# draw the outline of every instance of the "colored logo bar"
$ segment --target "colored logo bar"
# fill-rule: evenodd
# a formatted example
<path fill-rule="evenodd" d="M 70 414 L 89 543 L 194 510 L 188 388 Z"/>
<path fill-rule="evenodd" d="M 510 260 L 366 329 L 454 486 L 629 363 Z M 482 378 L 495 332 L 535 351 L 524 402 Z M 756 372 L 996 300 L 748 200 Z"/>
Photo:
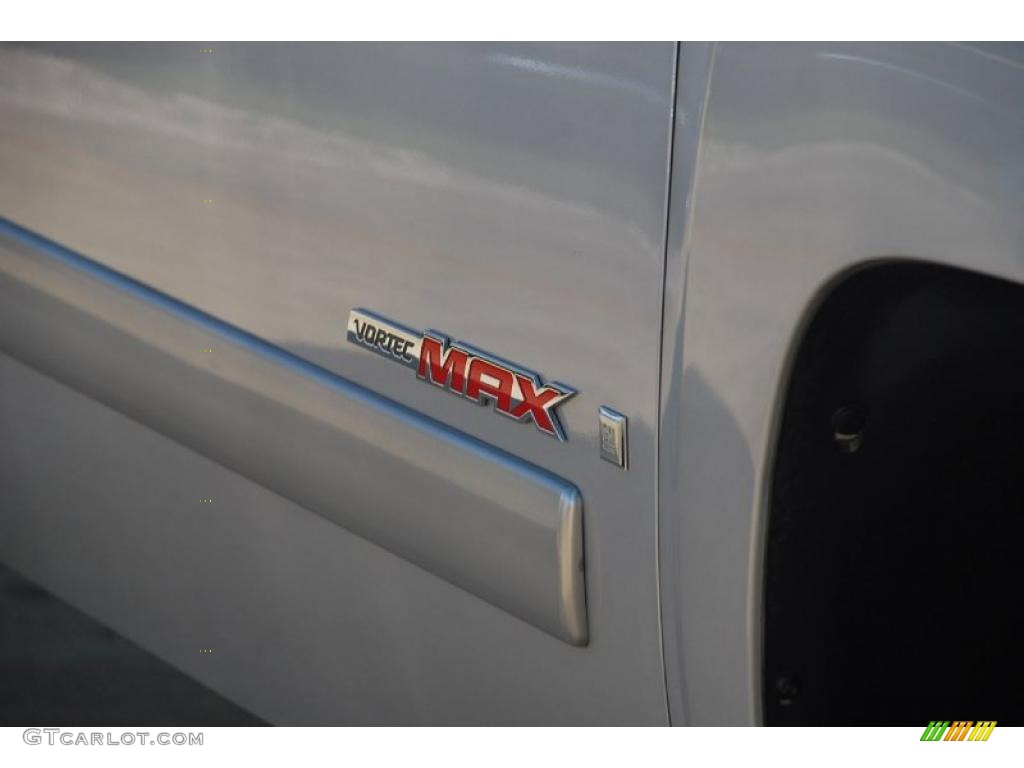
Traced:
<path fill-rule="evenodd" d="M 930 721 L 921 737 L 920 741 L 987 741 L 997 723 L 996 721 L 938 721 Z"/>

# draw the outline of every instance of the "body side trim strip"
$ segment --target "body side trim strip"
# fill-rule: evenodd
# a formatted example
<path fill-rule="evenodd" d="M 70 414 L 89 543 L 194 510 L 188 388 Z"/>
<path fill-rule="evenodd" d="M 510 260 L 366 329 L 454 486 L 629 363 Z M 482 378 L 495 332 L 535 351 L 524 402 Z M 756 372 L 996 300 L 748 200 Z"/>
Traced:
<path fill-rule="evenodd" d="M 183 444 L 411 562 L 571 644 L 586 645 L 588 638 L 583 565 L 582 498 L 573 483 L 377 394 L 0 217 L 0 350 Z"/>

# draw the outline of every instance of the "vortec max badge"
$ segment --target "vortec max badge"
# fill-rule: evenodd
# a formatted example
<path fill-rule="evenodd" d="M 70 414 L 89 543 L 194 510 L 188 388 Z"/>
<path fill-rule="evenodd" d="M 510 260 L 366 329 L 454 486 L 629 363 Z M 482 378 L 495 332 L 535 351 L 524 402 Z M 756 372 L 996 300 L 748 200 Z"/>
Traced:
<path fill-rule="evenodd" d="M 453 341 L 434 331 L 417 332 L 362 309 L 354 309 L 350 312 L 347 335 L 349 341 L 415 370 L 419 378 L 477 403 L 493 402 L 498 412 L 518 421 L 531 420 L 543 432 L 564 442 L 566 437 L 554 409 L 575 394 L 575 390 L 558 383 L 544 384 L 538 375 L 459 341 Z"/>

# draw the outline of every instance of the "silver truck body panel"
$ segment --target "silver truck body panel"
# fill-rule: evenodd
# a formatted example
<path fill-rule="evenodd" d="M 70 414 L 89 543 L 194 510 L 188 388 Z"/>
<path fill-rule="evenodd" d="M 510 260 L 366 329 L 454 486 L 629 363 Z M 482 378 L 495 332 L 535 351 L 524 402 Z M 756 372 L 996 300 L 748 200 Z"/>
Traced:
<path fill-rule="evenodd" d="M 672 718 L 696 724 L 753 723 L 760 720 L 761 564 L 771 456 L 790 358 L 803 326 L 828 287 L 849 271 L 881 260 L 908 259 L 944 262 L 1024 283 L 1024 82 L 1019 45 L 1014 60 L 982 50 L 952 45 L 830 44 L 770 45 L 719 44 L 714 55 L 688 231 L 682 248 L 669 244 L 669 275 L 686 268 L 685 302 L 676 283 L 667 291 L 660 462 L 663 585 L 675 592 L 665 595 L 666 653 Z"/>
<path fill-rule="evenodd" d="M 1024 81 L 1019 47 L 869 44 L 279 46 L 214 44 L 212 57 L 189 45 L 0 46 L 0 215 L 391 403 L 487 446 L 481 451 L 559 478 L 581 495 L 588 643 L 578 648 L 480 597 L 325 519 L 315 487 L 275 468 L 309 446 L 276 446 L 257 430 L 252 449 L 268 461 L 255 471 L 235 444 L 234 462 L 210 447 L 225 439 L 226 415 L 207 419 L 210 389 L 184 388 L 175 425 L 135 390 L 130 361 L 117 357 L 86 375 L 4 327 L 0 361 L 0 559 L 269 721 L 280 723 L 756 723 L 760 717 L 760 570 L 767 479 L 781 392 L 795 339 L 824 290 L 849 270 L 887 258 L 951 263 L 1024 283 Z M 565 382 L 579 391 L 562 409 L 566 444 L 453 397 L 344 340 L 348 311 L 362 306 L 416 328 L 438 328 Z M 351 478 L 351 499 L 326 499 L 342 519 L 374 522 L 364 505 L 384 481 L 416 493 L 394 430 L 362 438 L 387 457 L 388 472 Z M 607 406 L 629 417 L 629 470 L 599 459 L 598 407 Z M 453 519 L 469 520 L 479 506 L 459 491 L 466 466 L 454 460 L 434 468 L 435 498 L 453 498 Z M 269 370 L 268 411 L 285 408 L 297 392 L 285 372 Z M 226 381 L 245 382 L 248 362 L 230 354 L 209 367 Z M 468 555 L 431 546 L 421 565 L 458 569 Z M 367 537 L 385 545 L 408 532 L 386 529 Z M 498 483 L 483 510 L 507 503 Z M 336 402 L 347 431 L 354 412 Z M 437 519 L 432 536 L 457 530 Z"/>
<path fill-rule="evenodd" d="M 589 645 L 577 649 L 445 582 L 423 589 L 437 578 L 320 522 L 276 529 L 277 554 L 246 544 L 252 514 L 279 524 L 281 501 L 272 495 L 249 510 L 227 510 L 226 490 L 198 483 L 171 461 L 145 504 L 126 501 L 153 526 L 143 542 L 118 529 L 111 510 L 78 522 L 105 529 L 106 552 L 74 556 L 65 537 L 53 537 L 46 559 L 3 540 L 6 561 L 272 722 L 667 722 L 658 617 L 655 496 L 657 399 L 662 272 L 676 45 L 633 46 L 278 46 L 216 45 L 205 59 L 195 46 L 96 46 L 0 49 L 0 209 L 4 217 L 395 402 L 552 473 L 578 488 L 584 500 Z M 344 340 L 348 311 L 361 305 L 416 328 L 437 328 L 572 385 L 579 393 L 560 410 L 570 439 L 564 444 L 447 394 Z M 137 599 L 160 605 L 197 637 L 193 643 L 97 594 L 71 594 L 81 572 L 97 569 L 130 585 Z M 631 469 L 626 473 L 598 459 L 597 409 L 602 404 L 629 415 Z M 211 589 L 171 609 L 153 571 L 184 563 Z M 413 476 L 367 472 L 351 499 L 367 498 L 384 481 L 405 489 L 412 510 L 417 493 Z M 216 502 L 188 517 L 157 488 L 168 485 Z M 169 538 L 203 539 L 218 556 L 204 562 L 190 550 L 169 551 Z M 330 567 L 293 563 L 326 544 L 335 541 Z M 282 570 L 294 575 L 267 594 L 242 589 Z M 200 638 L 231 636 L 222 653 L 199 658 Z M 286 665 L 259 684 L 251 678 L 263 658 Z M 27 475 L 18 475 L 11 506 L 26 511 Z M 202 392 L 193 390 L 194 431 L 204 429 Z M 463 472 L 450 464 L 446 480 L 457 495 Z M 457 516 L 474 514 L 476 506 L 464 495 Z M 285 631 L 305 611 L 321 615 Z M 373 692 L 351 693 L 354 677 Z M 141 555 L 128 561 L 118 554 L 128 547 Z"/>

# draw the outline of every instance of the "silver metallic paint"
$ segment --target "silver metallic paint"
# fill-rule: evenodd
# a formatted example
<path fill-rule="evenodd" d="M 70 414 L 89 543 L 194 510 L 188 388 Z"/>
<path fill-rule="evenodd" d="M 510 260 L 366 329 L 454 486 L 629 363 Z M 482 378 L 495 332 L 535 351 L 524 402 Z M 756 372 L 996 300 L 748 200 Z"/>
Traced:
<path fill-rule="evenodd" d="M 381 395 L 544 468 L 577 487 L 586 503 L 588 647 L 575 649 L 430 576 L 382 550 L 365 550 L 340 528 L 329 533 L 227 473 L 204 476 L 202 497 L 253 496 L 250 513 L 215 505 L 217 523 L 182 515 L 170 489 L 199 484 L 195 460 L 168 446 L 166 466 L 139 465 L 133 452 L 103 441 L 93 469 L 123 483 L 120 473 L 146 472 L 152 493 L 107 497 L 104 487 L 74 486 L 89 521 L 32 504 L 34 472 L 6 476 L 13 505 L 62 524 L 67 536 L 44 539 L 31 559 L 0 545 L 31 576 L 273 722 L 667 723 L 658 619 L 655 497 L 657 364 L 675 45 L 215 45 L 205 58 L 191 45 L 68 45 L 0 47 L 0 214 Z M 571 442 L 560 444 L 410 377 L 378 375 L 385 362 L 344 342 L 347 311 L 365 305 L 417 328 L 439 328 L 570 382 L 581 392 L 561 409 Z M 172 557 L 149 534 L 223 553 L 220 560 L 179 551 L 210 584 L 220 583 L 237 604 L 230 611 L 217 591 L 194 601 L 156 602 Z M 613 473 L 599 457 L 595 408 L 609 402 L 631 417 L 631 471 Z M 213 654 L 198 668 L 167 623 L 190 625 L 198 636 L 246 636 L 231 654 Z M 116 573 L 136 601 L 155 605 L 144 618 L 101 594 Z M 275 533 L 276 546 L 238 546 L 253 524 Z M 238 585 L 265 582 L 269 573 L 281 581 L 266 598 L 247 593 Z M 46 421 L 53 441 L 72 442 L 71 424 Z M 152 446 L 151 434 L 122 427 L 121 439 Z M 87 524 L 106 532 L 87 553 L 73 543 L 92 536 Z M 24 533 L 40 524 L 18 514 L 8 525 Z M 261 663 L 265 656 L 288 661 L 288 676 Z M 81 423 L 110 422 L 81 405 Z M 318 570 L 297 561 L 315 550 Z M 143 519 L 122 525 L 128 506 Z M 1 397 L 23 400 L 13 383 Z M 13 415 L 9 431 L 29 428 Z M 362 583 L 369 597 L 342 585 Z M 327 692 L 303 698 L 316 685 Z"/>
<path fill-rule="evenodd" d="M 586 561 L 591 644 L 583 650 L 567 646 L 7 358 L 0 358 L 0 479 L 11 492 L 0 538 L 4 560 L 274 722 L 756 723 L 759 719 L 761 535 L 777 410 L 791 353 L 808 314 L 832 281 L 864 264 L 887 258 L 932 259 L 1024 282 L 1024 58 L 1020 45 L 751 44 L 670 46 L 214 46 L 224 54 L 200 60 L 185 46 L 0 47 L 0 213 L 367 387 L 380 361 L 344 351 L 341 336 L 346 308 L 365 304 L 418 327 L 441 327 L 565 377 L 582 391 L 564 410 L 574 432 L 570 450 L 411 381 L 380 382 L 377 392 L 564 476 L 587 498 Z M 631 419 L 631 471 L 611 473 L 599 457 L 593 412 L 611 402 Z M 202 522 L 180 512 L 193 487 L 216 488 L 226 505 Z M 200 662 L 186 648 L 196 635 L 233 649 Z M 191 587 L 203 599 L 159 601 Z M 62 482 L 38 483 L 44 465 Z"/>

